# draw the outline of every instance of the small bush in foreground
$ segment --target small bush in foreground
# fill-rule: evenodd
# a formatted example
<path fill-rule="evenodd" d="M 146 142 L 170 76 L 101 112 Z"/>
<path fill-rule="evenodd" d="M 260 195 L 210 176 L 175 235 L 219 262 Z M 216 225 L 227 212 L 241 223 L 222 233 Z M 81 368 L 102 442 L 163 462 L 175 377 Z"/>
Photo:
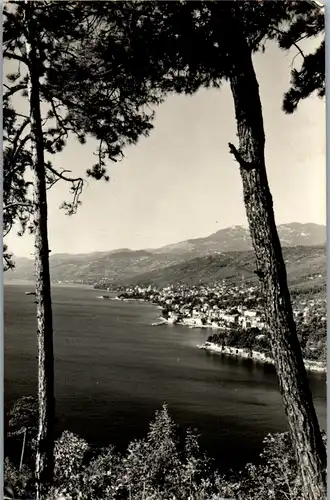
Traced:
<path fill-rule="evenodd" d="M 223 476 L 218 476 L 215 481 L 217 493 L 223 497 L 238 500 L 303 500 L 301 483 L 298 474 L 294 453 L 289 434 L 286 432 L 267 436 L 264 440 L 264 449 L 260 456 L 261 460 L 259 465 L 248 464 L 242 472 L 237 477 L 230 479 Z M 323 438 L 326 443 L 326 435 L 324 432 Z"/>
<path fill-rule="evenodd" d="M 35 494 L 34 481 L 33 473 L 29 467 L 24 465 L 20 470 L 6 457 L 4 461 L 3 469 L 4 479 L 4 496 L 18 500 L 28 498 L 34 498 Z"/>
<path fill-rule="evenodd" d="M 203 500 L 211 494 L 212 482 L 209 478 L 211 474 L 207 460 L 200 452 L 197 435 L 191 430 L 187 431 L 183 447 L 177 438 L 176 427 L 164 405 L 161 411 L 156 412 L 155 420 L 151 422 L 147 438 L 131 442 L 124 457 L 117 454 L 112 447 L 105 449 L 86 463 L 88 444 L 82 439 L 66 431 L 57 442 L 55 448 L 55 482 L 51 492 L 54 500 L 63 494 L 67 499 L 79 500 Z"/>
<path fill-rule="evenodd" d="M 249 464 L 235 477 L 221 476 L 211 469 L 210 463 L 200 451 L 196 433 L 191 430 L 187 430 L 183 444 L 177 437 L 177 429 L 165 404 L 151 423 L 146 438 L 131 442 L 125 454 L 121 455 L 111 446 L 93 453 L 87 441 L 66 430 L 56 442 L 55 449 L 55 478 L 48 500 L 117 500 L 277 500 L 302 500 L 301 485 L 298 478 L 295 458 L 288 433 L 269 435 L 264 439 L 264 448 L 258 465 Z M 6 458 L 4 467 L 6 497 L 18 499 L 34 498 L 33 472 L 25 465 L 20 470 Z"/>

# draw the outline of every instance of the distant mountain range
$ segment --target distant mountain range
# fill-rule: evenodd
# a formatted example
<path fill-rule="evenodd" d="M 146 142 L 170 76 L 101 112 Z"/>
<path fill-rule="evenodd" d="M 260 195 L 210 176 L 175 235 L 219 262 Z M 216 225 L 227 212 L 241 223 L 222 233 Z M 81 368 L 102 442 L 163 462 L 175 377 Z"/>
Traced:
<path fill-rule="evenodd" d="M 216 232 L 207 237 L 188 240 L 174 244 L 168 245 L 160 248 L 155 252 L 164 253 L 187 253 L 210 254 L 218 252 L 251 250 L 252 246 L 249 230 L 242 226 L 232 226 Z M 302 246 L 314 246 L 326 244 L 326 226 L 310 223 L 303 224 L 295 223 L 279 225 L 278 228 L 279 236 L 283 247 Z"/>
<path fill-rule="evenodd" d="M 233 226 L 216 232 L 207 237 L 192 239 L 154 249 L 142 250 L 119 249 L 113 251 L 74 255 L 66 254 L 55 254 L 50 257 L 51 277 L 53 281 L 82 281 L 93 283 L 106 279 L 110 283 L 134 283 L 151 281 L 161 283 L 187 279 L 191 280 L 210 279 L 219 275 L 220 270 L 226 268 L 226 274 L 253 276 L 254 260 L 250 236 L 248 230 L 242 226 Z M 277 226 L 282 245 L 289 248 L 298 247 L 295 251 L 286 251 L 289 259 L 298 260 L 298 253 L 304 262 L 304 267 L 308 266 L 308 259 L 318 259 L 318 270 L 326 266 L 325 258 L 326 226 L 309 223 L 305 224 L 295 223 Z M 33 259 L 21 258 L 15 258 L 16 270 L 5 272 L 5 281 L 21 279 L 33 279 Z M 318 250 L 308 247 L 319 247 Z"/>

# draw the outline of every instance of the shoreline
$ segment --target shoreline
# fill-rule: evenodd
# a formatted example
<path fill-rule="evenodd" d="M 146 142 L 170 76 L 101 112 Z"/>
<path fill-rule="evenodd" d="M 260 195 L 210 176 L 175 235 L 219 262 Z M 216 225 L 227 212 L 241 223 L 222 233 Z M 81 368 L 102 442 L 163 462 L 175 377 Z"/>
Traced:
<path fill-rule="evenodd" d="M 227 329 L 226 327 L 217 325 L 201 325 L 194 323 L 194 321 L 189 318 L 185 318 L 182 320 L 176 321 L 172 321 L 165 318 L 161 316 L 158 318 L 158 322 L 153 323 L 152 326 L 169 325 L 175 324 L 176 325 L 181 326 L 185 326 L 191 329 L 204 329 L 217 330 L 221 330 L 223 331 Z"/>
<path fill-rule="evenodd" d="M 252 351 L 252 357 L 248 350 L 243 348 L 224 346 L 222 347 L 217 344 L 206 341 L 203 345 L 196 345 L 198 349 L 206 350 L 209 352 L 248 359 L 252 359 L 252 360 L 260 363 L 274 365 L 273 359 L 259 351 Z M 191 318 L 185 318 L 182 320 L 176 322 L 166 319 L 161 315 L 156 322 L 152 323 L 152 326 L 171 325 L 185 326 L 194 329 L 226 330 L 226 327 L 215 325 L 196 325 Z M 323 362 L 304 359 L 305 368 L 307 372 L 325 374 L 327 374 L 327 364 Z M 124 298 L 124 299 L 117 297 L 111 300 L 118 300 L 128 302 L 134 301 L 139 302 L 148 302 L 161 311 L 163 308 L 157 304 L 144 299 Z"/>
<path fill-rule="evenodd" d="M 274 365 L 273 359 L 258 351 L 248 351 L 247 349 L 234 347 L 224 346 L 223 347 L 217 344 L 209 342 L 206 342 L 202 345 L 197 345 L 197 348 L 208 351 L 209 352 L 248 359 L 259 362 L 265 364 L 269 364 Z M 304 359 L 305 368 L 309 372 L 327 374 L 327 367 L 325 363 L 317 361 L 313 361 Z"/>

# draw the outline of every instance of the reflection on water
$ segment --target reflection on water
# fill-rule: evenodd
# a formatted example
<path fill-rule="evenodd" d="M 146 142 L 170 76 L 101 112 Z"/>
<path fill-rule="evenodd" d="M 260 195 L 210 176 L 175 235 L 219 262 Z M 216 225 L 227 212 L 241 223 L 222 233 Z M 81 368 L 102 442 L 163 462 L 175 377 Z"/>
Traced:
<path fill-rule="evenodd" d="M 111 442 L 123 450 L 131 439 L 143 436 L 156 409 L 166 402 L 174 419 L 184 428 L 190 426 L 197 428 L 202 435 L 201 440 L 202 447 L 215 458 L 219 467 L 240 467 L 259 453 L 263 437 L 269 432 L 279 432 L 287 429 L 273 366 L 256 364 L 250 360 L 226 357 L 195 349 L 210 335 L 208 331 L 173 325 L 151 326 L 159 314 L 158 310 L 149 304 L 97 300 L 98 291 L 79 287 L 53 287 L 53 295 L 57 414 L 59 419 L 59 430 L 69 428 L 97 444 Z M 36 370 L 35 309 L 33 297 L 25 296 L 26 287 L 8 284 L 5 288 L 5 406 L 22 395 L 36 393 Z M 325 426 L 325 407 L 326 387 L 324 375 L 316 374 L 310 379 L 320 423 Z"/>

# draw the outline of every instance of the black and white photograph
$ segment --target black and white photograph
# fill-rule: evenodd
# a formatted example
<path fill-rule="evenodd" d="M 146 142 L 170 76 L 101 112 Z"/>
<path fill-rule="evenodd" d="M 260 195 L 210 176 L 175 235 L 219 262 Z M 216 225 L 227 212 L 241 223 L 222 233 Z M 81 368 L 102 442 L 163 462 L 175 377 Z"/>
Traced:
<path fill-rule="evenodd" d="M 3 481 L 1 496 L 5 500 L 327 500 L 327 300 L 325 20 L 326 4 L 312 0 L 94 0 L 8 0 L 3 4 L 3 185 Z"/>

